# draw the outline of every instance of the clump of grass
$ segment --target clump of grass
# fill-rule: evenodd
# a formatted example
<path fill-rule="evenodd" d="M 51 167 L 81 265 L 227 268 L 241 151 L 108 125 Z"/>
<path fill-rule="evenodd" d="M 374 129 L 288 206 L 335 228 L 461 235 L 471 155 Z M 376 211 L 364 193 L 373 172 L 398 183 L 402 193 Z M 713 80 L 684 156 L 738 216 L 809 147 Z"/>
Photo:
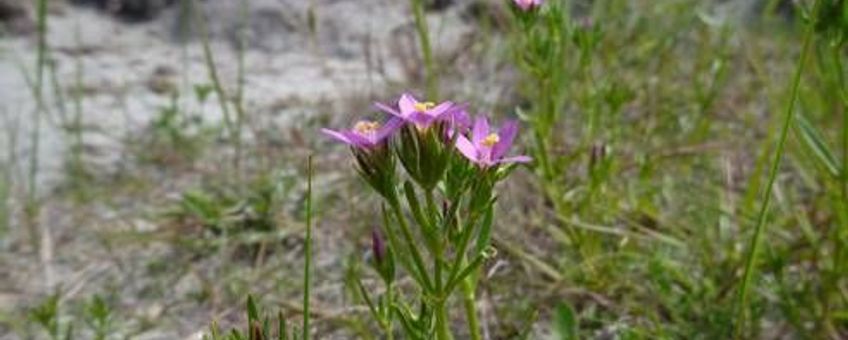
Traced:
<path fill-rule="evenodd" d="M 252 296 L 248 295 L 246 305 L 247 325 L 246 330 L 233 329 L 229 332 L 222 335 L 218 325 L 213 321 L 208 335 L 204 335 L 204 339 L 215 340 L 258 340 L 262 339 L 295 340 L 310 340 L 310 320 L 311 316 L 310 303 L 311 290 L 313 283 L 311 279 L 312 246 L 313 200 L 312 194 L 313 168 L 312 155 L 307 160 L 307 189 L 305 201 L 305 214 L 306 222 L 304 255 L 305 259 L 303 271 L 302 314 L 302 324 L 299 331 L 296 327 L 289 327 L 288 322 L 281 311 L 276 315 L 276 329 L 272 329 L 269 317 L 265 315 L 257 305 Z"/>

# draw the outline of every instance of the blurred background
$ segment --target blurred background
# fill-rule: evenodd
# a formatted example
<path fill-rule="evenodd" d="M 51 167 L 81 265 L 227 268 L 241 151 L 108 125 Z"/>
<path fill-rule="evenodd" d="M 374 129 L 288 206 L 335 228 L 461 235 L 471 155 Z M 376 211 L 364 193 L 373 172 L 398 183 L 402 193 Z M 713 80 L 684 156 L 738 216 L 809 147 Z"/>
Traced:
<path fill-rule="evenodd" d="M 389 0 L 48 0 L 41 19 L 34 0 L 0 0 L 0 221 L 0 339 L 46 338 L 52 324 L 84 340 L 108 328 L 108 339 L 200 339 L 214 319 L 225 328 L 243 322 L 243 301 L 248 292 L 260 297 L 267 307 L 297 316 L 302 282 L 304 207 L 307 155 L 315 155 L 316 223 L 313 300 L 317 339 L 375 338 L 365 307 L 351 283 L 354 277 L 374 278 L 362 265 L 379 208 L 353 169 L 346 149 L 317 134 L 321 127 L 345 127 L 361 116 L 377 118 L 372 102 L 392 102 L 403 91 L 424 95 L 425 74 L 409 1 Z M 599 43 L 588 52 L 575 41 L 563 63 L 568 81 L 555 154 L 570 159 L 562 178 L 564 209 L 553 209 L 529 167 L 503 186 L 495 244 L 500 254 L 486 266 L 486 281 L 480 295 L 485 333 L 490 339 L 550 338 L 552 307 L 562 300 L 572 305 L 581 317 L 581 334 L 589 338 L 724 338 L 732 314 L 732 300 L 768 159 L 789 81 L 801 46 L 803 25 L 792 2 L 767 0 L 605 0 L 566 2 L 576 27 L 599 27 Z M 818 248 L 838 210 L 820 199 L 829 192 L 801 137 L 790 140 L 788 164 L 779 178 L 773 233 L 762 288 L 752 295 L 759 338 L 847 337 L 845 316 L 821 334 L 827 301 L 846 292 L 820 296 L 818 272 Z M 521 117 L 516 108 L 532 106 L 533 96 L 513 61 L 510 0 L 426 0 L 425 7 L 439 78 L 440 99 L 470 104 L 475 112 L 491 112 L 500 117 Z M 809 67 L 799 106 L 820 137 L 837 145 L 839 110 L 822 90 L 828 69 Z M 596 249 L 574 249 L 557 228 L 582 228 L 600 236 Z M 600 158 L 610 160 L 601 180 L 590 171 Z M 587 116 L 600 117 L 587 127 Z"/>

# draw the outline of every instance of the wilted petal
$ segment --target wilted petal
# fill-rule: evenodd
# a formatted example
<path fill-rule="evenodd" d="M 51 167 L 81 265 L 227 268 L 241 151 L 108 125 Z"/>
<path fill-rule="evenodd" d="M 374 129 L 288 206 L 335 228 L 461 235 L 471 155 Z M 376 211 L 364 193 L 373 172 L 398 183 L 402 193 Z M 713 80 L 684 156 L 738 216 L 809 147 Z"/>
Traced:
<path fill-rule="evenodd" d="M 386 251 L 385 244 L 383 240 L 382 236 L 378 230 L 375 228 L 372 232 L 372 251 L 376 261 L 378 264 L 382 264 L 383 260 L 384 260 Z"/>

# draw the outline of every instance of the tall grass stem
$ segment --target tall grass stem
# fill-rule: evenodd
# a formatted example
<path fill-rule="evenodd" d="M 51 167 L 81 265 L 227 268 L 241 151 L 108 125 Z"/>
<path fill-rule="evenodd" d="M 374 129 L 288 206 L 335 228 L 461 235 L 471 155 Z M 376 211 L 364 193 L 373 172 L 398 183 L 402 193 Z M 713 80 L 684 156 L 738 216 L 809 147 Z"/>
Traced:
<path fill-rule="evenodd" d="M 784 149 L 790 127 L 793 121 L 794 111 L 798 96 L 799 89 L 805 63 L 809 53 L 811 43 L 813 39 L 813 27 L 811 24 L 805 33 L 803 45 L 792 81 L 790 98 L 785 109 L 786 110 L 777 147 L 771 167 L 765 189 L 764 196 L 758 215 L 754 234 L 751 240 L 745 264 L 745 268 L 737 299 L 737 308 L 735 321 L 734 338 L 741 339 L 746 319 L 748 307 L 748 291 L 756 270 L 756 260 L 765 230 L 765 224 L 775 181 L 782 161 Z M 819 1 L 815 2 L 813 13 L 816 13 Z"/>
<path fill-rule="evenodd" d="M 307 169 L 308 175 L 306 205 L 306 224 L 305 255 L 304 274 L 303 313 L 302 340 L 309 340 L 310 306 L 310 288 L 311 270 L 312 248 L 312 225 L 313 201 L 312 194 L 313 172 L 313 156 L 309 155 L 307 162 Z"/>

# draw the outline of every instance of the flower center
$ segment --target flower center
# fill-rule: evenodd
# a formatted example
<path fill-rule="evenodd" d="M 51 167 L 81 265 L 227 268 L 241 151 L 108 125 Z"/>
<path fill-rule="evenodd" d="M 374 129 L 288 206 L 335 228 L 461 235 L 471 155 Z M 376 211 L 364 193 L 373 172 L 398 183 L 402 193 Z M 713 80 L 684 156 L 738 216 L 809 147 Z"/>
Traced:
<path fill-rule="evenodd" d="M 419 102 L 414 104 L 414 109 L 419 112 L 425 112 L 431 109 L 435 106 L 435 103 L 431 102 Z"/>
<path fill-rule="evenodd" d="M 359 121 L 354 125 L 353 130 L 357 133 L 364 135 L 368 135 L 373 134 L 380 128 L 380 124 L 376 122 L 368 121 Z"/>
<path fill-rule="evenodd" d="M 496 133 L 491 133 L 485 137 L 482 141 L 482 144 L 487 147 L 492 147 L 500 141 L 500 136 Z"/>

